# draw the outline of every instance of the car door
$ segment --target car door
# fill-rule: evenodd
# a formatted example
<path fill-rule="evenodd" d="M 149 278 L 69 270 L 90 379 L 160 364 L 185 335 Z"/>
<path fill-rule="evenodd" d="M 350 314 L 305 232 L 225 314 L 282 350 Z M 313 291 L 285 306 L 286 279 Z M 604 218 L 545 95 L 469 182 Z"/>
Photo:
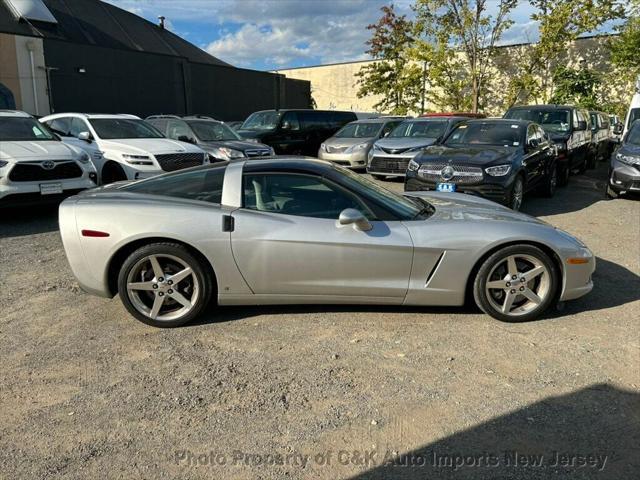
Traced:
<path fill-rule="evenodd" d="M 306 174 L 247 172 L 243 179 L 243 207 L 233 212 L 234 228 L 232 235 L 232 247 L 235 260 L 244 278 L 254 293 L 260 295 L 313 296 L 337 300 L 355 298 L 374 302 L 382 297 L 387 301 L 401 303 L 406 295 L 412 264 L 413 246 L 408 229 L 399 221 L 378 221 L 364 201 L 350 191 L 322 177 Z M 336 220 L 344 208 L 356 208 L 368 217 L 373 228 L 369 231 L 356 230 L 353 225 L 341 227 Z"/>
<path fill-rule="evenodd" d="M 541 171 L 543 167 L 543 148 L 542 141 L 543 139 L 536 125 L 530 124 L 527 129 L 526 137 L 525 154 L 522 163 L 526 173 L 526 186 L 527 190 L 534 188 L 541 178 Z"/>
<path fill-rule="evenodd" d="M 297 112 L 292 111 L 288 111 L 283 114 L 276 132 L 272 141 L 272 144 L 278 154 L 300 154 L 304 151 L 305 141 L 304 135 L 305 133 Z"/>

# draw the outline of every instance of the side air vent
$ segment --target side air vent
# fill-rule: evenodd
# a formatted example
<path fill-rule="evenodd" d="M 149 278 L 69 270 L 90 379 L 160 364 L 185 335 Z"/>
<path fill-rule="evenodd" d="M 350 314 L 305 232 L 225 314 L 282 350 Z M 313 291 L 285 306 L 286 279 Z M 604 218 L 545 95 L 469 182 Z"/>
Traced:
<path fill-rule="evenodd" d="M 5 3 L 12 12 L 16 18 L 46 23 L 57 24 L 58 22 L 54 16 L 42 0 L 4 0 Z"/>
<path fill-rule="evenodd" d="M 429 273 L 424 287 L 428 286 L 429 283 L 431 279 L 441 263 L 444 257 L 445 253 L 445 251 L 443 251 L 436 262 L 435 263 L 433 267 Z"/>

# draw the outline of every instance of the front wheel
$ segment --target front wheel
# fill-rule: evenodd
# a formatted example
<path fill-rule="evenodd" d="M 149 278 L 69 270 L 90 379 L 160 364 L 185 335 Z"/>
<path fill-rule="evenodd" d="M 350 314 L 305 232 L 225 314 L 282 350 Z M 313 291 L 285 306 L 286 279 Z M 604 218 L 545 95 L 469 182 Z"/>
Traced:
<path fill-rule="evenodd" d="M 524 182 L 522 176 L 518 175 L 515 179 L 509 194 L 508 202 L 507 206 L 515 211 L 519 211 L 521 207 L 524 195 Z"/>
<path fill-rule="evenodd" d="M 124 262 L 118 275 L 118 286 L 120 297 L 126 309 L 136 318 L 146 324 L 157 327 L 174 327 L 182 325 L 192 320 L 202 313 L 211 298 L 213 283 L 208 271 L 201 265 L 199 260 L 183 245 L 172 243 L 154 243 L 142 247 L 132 253 Z"/>
<path fill-rule="evenodd" d="M 554 164 L 551 168 L 546 177 L 543 184 L 541 191 L 545 197 L 550 198 L 554 196 L 556 192 L 558 181 L 558 170 L 557 165 Z"/>
<path fill-rule="evenodd" d="M 557 269 L 548 255 L 539 248 L 529 245 L 513 245 L 502 249 L 493 254 L 483 262 L 474 281 L 474 298 L 479 308 L 492 317 L 505 322 L 518 322 L 534 320 L 544 313 L 554 301 L 559 283 Z"/>
<path fill-rule="evenodd" d="M 558 167 L 558 186 L 560 187 L 564 187 L 568 185 L 569 181 L 570 174 L 570 170 L 569 166 L 565 164 Z"/>

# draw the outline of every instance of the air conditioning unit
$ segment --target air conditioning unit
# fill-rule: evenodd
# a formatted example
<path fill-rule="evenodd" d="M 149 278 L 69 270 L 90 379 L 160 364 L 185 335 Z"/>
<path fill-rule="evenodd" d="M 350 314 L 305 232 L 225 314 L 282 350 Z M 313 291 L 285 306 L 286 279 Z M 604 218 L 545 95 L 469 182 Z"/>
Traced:
<path fill-rule="evenodd" d="M 15 16 L 19 19 L 23 19 L 27 21 L 34 21 L 53 24 L 57 24 L 58 22 L 54 16 L 42 0 L 4 0 L 5 3 Z"/>

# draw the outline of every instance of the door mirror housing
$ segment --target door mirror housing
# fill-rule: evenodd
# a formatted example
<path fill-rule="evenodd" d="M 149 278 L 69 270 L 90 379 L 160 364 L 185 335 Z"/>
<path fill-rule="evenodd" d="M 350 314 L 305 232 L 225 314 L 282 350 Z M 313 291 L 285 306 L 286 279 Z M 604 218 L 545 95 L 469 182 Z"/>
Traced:
<path fill-rule="evenodd" d="M 534 150 L 538 148 L 540 144 L 540 143 L 538 139 L 532 138 L 531 140 L 530 138 L 528 145 L 531 150 Z"/>
<path fill-rule="evenodd" d="M 339 216 L 338 222 L 340 226 L 353 225 L 355 229 L 362 231 L 370 231 L 373 227 L 369 221 L 364 215 L 363 213 L 355 209 L 349 208 L 342 211 Z"/>
<path fill-rule="evenodd" d="M 183 142 L 190 143 L 195 143 L 194 139 L 191 138 L 185 135 L 182 135 L 178 137 L 178 140 Z"/>
<path fill-rule="evenodd" d="M 81 140 L 82 140 L 88 143 L 91 143 L 93 138 L 92 137 L 91 133 L 86 131 L 85 131 L 78 133 L 78 139 Z"/>
<path fill-rule="evenodd" d="M 577 123 L 575 130 L 580 131 L 588 130 L 587 129 L 587 122 L 583 120 L 579 120 Z"/>
<path fill-rule="evenodd" d="M 617 124 L 614 126 L 613 133 L 616 135 L 620 135 L 623 131 L 623 125 L 621 124 Z"/>

